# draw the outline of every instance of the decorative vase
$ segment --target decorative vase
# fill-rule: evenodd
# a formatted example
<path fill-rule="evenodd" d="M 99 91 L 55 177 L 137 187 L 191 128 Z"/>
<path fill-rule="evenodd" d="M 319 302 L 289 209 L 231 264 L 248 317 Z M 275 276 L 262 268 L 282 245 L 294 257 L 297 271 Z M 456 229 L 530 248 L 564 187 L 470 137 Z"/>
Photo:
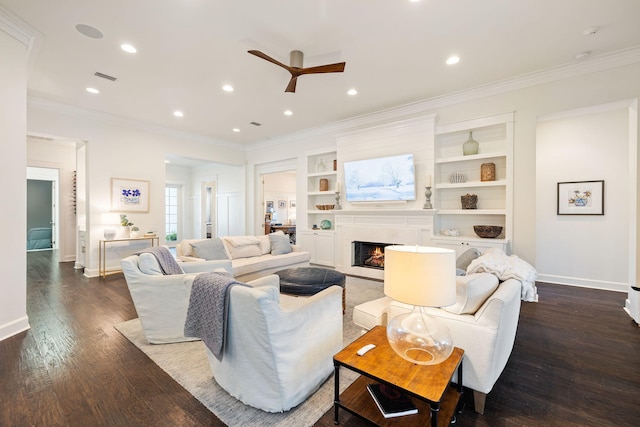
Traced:
<path fill-rule="evenodd" d="M 121 226 L 120 229 L 119 237 L 122 238 L 130 238 L 130 226 Z"/>
<path fill-rule="evenodd" d="M 317 172 L 325 172 L 326 170 L 326 166 L 323 159 L 321 158 L 318 163 L 316 168 L 317 170 Z"/>
<path fill-rule="evenodd" d="M 465 156 L 468 155 L 473 155 L 478 154 L 479 143 L 473 139 L 472 135 L 472 131 L 470 131 L 469 134 L 469 138 L 463 145 L 463 153 Z"/>
<path fill-rule="evenodd" d="M 462 209 L 477 209 L 477 195 L 473 194 L 467 194 L 462 196 L 461 197 L 461 201 Z"/>

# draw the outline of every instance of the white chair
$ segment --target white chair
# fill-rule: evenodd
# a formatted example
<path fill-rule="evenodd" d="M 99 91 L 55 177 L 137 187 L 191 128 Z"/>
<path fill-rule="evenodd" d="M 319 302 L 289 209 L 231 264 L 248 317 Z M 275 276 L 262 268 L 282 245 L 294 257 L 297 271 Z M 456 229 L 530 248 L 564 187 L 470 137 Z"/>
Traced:
<path fill-rule="evenodd" d="M 184 326 L 193 280 L 200 271 L 198 271 L 199 263 L 180 263 L 187 274 L 163 275 L 155 256 L 149 253 L 143 253 L 139 255 L 133 255 L 121 260 L 121 264 L 127 284 L 147 341 L 152 344 L 160 344 L 176 342 L 197 340 L 197 338 L 184 336 Z M 218 264 L 209 266 L 209 272 L 213 268 L 223 268 L 230 272 L 231 266 L 230 261 L 222 261 Z"/>
<path fill-rule="evenodd" d="M 342 287 L 332 286 L 308 298 L 280 295 L 279 286 L 266 286 L 254 288 L 233 285 L 230 295 L 227 332 L 222 360 L 218 360 L 207 347 L 207 353 L 215 380 L 230 394 L 247 405 L 269 412 L 284 412 L 300 404 L 316 391 L 333 372 L 333 355 L 342 349 L 343 341 Z"/>

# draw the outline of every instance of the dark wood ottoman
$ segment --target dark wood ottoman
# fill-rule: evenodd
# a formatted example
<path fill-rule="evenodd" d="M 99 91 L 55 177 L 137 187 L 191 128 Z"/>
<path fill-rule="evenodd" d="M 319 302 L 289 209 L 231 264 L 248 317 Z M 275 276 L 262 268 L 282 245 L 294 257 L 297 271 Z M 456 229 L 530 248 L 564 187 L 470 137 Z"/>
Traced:
<path fill-rule="evenodd" d="M 343 287 L 342 297 L 343 313 L 344 315 L 346 303 L 345 275 L 338 271 L 332 269 L 316 267 L 298 267 L 281 270 L 274 273 L 280 277 L 280 289 L 281 293 L 302 296 L 308 296 L 313 295 L 333 285 L 337 285 Z"/>

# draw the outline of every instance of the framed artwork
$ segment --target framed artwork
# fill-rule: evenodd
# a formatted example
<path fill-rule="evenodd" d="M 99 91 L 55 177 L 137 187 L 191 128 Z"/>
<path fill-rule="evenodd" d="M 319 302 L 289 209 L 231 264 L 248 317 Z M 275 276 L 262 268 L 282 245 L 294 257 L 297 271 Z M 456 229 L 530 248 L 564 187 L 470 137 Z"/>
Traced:
<path fill-rule="evenodd" d="M 557 187 L 557 215 L 604 215 L 604 180 L 592 181 L 558 182 Z"/>
<path fill-rule="evenodd" d="M 272 213 L 269 212 L 265 214 L 265 222 L 270 222 L 272 219 Z"/>
<path fill-rule="evenodd" d="M 149 181 L 115 178 L 111 178 L 111 211 L 118 212 L 149 212 Z"/>
<path fill-rule="evenodd" d="M 296 206 L 296 202 L 295 200 L 291 200 L 290 203 L 290 208 L 295 208 Z"/>
<path fill-rule="evenodd" d="M 279 209 L 285 209 L 287 206 L 287 204 L 285 200 L 280 200 L 279 199 L 278 204 Z"/>
<path fill-rule="evenodd" d="M 273 212 L 274 210 L 274 202 L 272 201 L 266 201 L 266 212 Z"/>

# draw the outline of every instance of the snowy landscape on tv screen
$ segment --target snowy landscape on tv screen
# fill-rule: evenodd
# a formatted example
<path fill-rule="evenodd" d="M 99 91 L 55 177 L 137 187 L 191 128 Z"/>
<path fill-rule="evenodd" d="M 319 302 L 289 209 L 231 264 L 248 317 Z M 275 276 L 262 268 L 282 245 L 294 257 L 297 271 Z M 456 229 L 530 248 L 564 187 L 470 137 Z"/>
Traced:
<path fill-rule="evenodd" d="M 350 162 L 344 162 L 346 199 L 350 202 L 369 201 L 392 201 L 415 200 L 416 194 L 413 154 L 403 155 Z"/>

